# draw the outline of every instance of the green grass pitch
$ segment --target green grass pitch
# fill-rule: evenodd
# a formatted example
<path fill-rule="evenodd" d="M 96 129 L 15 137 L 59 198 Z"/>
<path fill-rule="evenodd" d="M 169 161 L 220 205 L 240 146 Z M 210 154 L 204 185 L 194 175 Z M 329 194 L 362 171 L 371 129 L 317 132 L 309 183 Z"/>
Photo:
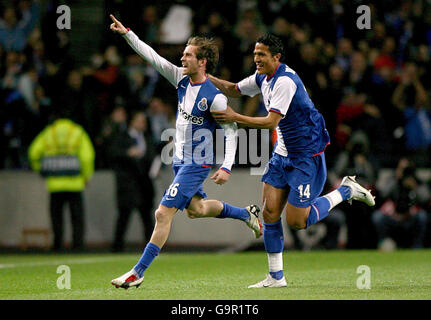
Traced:
<path fill-rule="evenodd" d="M 359 250 L 361 251 L 336 251 L 284 252 L 284 266 L 289 286 L 282 288 L 247 289 L 247 286 L 263 279 L 267 272 L 267 258 L 265 252 L 249 252 L 229 254 L 213 253 L 161 253 L 146 272 L 144 281 L 140 288 L 118 289 L 110 285 L 110 280 L 129 270 L 139 260 L 140 254 L 30 254 L 0 255 L 0 300 L 83 300 L 216 300 L 327 300 L 393 300 L 427 300 L 431 299 L 431 251 L 427 250 L 383 252 Z M 360 265 L 368 266 L 370 273 L 370 289 L 358 289 L 357 285 L 358 279 L 365 274 L 357 272 Z M 60 265 L 67 265 L 70 269 L 70 288 L 59 289 L 56 283 L 65 284 L 64 271 L 57 273 Z"/>

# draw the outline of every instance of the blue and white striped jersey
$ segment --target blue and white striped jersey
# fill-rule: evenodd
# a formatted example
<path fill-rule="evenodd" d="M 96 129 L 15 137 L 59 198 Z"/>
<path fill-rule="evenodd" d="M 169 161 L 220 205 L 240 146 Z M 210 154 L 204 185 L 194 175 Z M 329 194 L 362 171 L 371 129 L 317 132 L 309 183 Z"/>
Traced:
<path fill-rule="evenodd" d="M 179 81 L 177 89 L 178 99 L 178 106 L 176 124 L 176 150 L 174 159 L 174 163 L 189 163 L 193 159 L 193 163 L 213 165 L 213 133 L 217 125 L 214 119 L 211 115 L 210 110 L 225 110 L 227 106 L 227 98 L 211 82 L 207 77 L 204 82 L 193 84 L 187 75 Z"/>
<path fill-rule="evenodd" d="M 268 112 L 276 112 L 283 116 L 276 129 L 277 133 L 277 143 L 274 151 L 283 156 L 297 157 L 304 156 L 314 156 L 324 151 L 326 147 L 330 142 L 329 134 L 326 128 L 323 117 L 315 107 L 308 94 L 302 81 L 294 70 L 284 64 L 280 64 L 273 75 L 270 77 L 256 73 L 244 79 L 237 84 L 237 89 L 243 94 L 250 96 L 254 96 L 259 93 L 262 93 L 263 101 Z"/>
<path fill-rule="evenodd" d="M 143 58 L 147 61 L 177 89 L 178 99 L 178 103 L 176 123 L 175 146 L 175 153 L 173 161 L 176 164 L 190 164 L 211 165 L 214 163 L 213 144 L 213 135 L 217 125 L 210 111 L 224 111 L 227 107 L 227 97 L 220 90 L 216 88 L 208 78 L 203 82 L 199 83 L 192 83 L 189 75 L 183 75 L 183 68 L 176 66 L 157 54 L 152 48 L 139 39 L 130 29 L 124 37 L 131 47 Z M 237 128 L 236 123 L 223 125 L 222 126 L 225 131 L 226 143 L 225 159 L 221 167 L 230 171 L 235 159 L 237 143 Z"/>

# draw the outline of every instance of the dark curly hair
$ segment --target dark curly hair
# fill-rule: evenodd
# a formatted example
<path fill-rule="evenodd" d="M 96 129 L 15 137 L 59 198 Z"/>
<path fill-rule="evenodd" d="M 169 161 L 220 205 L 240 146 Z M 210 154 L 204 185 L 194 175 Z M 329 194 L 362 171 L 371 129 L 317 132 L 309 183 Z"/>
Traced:
<path fill-rule="evenodd" d="M 208 38 L 196 36 L 189 39 L 186 46 L 191 45 L 198 47 L 196 56 L 198 60 L 205 59 L 207 60 L 206 67 L 206 72 L 210 73 L 214 73 L 216 69 L 219 59 L 219 51 L 217 46 L 214 40 Z"/>

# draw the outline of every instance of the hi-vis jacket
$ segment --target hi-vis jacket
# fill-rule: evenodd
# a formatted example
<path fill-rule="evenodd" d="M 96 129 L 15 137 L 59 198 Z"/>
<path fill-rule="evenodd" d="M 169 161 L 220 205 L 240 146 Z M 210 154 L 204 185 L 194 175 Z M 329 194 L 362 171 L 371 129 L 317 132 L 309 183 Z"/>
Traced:
<path fill-rule="evenodd" d="M 36 137 L 31 144 L 28 152 L 31 168 L 37 172 L 43 173 L 46 172 L 46 163 L 50 164 L 53 169 L 50 174 L 45 174 L 47 186 L 49 192 L 80 192 L 85 188 L 86 184 L 91 178 L 94 172 L 94 165 L 95 153 L 94 148 L 88 135 L 82 127 L 68 119 L 58 119 L 53 124 L 49 125 L 41 132 Z"/>

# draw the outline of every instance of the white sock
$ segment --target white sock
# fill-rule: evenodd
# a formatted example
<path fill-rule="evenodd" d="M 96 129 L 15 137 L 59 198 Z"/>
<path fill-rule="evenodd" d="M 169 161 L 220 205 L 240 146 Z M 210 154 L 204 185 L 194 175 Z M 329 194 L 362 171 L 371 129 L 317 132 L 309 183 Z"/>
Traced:
<path fill-rule="evenodd" d="M 277 272 L 283 270 L 283 263 L 282 252 L 278 253 L 267 253 L 268 257 L 268 260 L 269 272 Z"/>
<path fill-rule="evenodd" d="M 337 189 L 323 196 L 329 201 L 330 205 L 330 207 L 328 211 L 332 210 L 335 206 L 342 202 L 343 200 L 341 193 Z"/>

